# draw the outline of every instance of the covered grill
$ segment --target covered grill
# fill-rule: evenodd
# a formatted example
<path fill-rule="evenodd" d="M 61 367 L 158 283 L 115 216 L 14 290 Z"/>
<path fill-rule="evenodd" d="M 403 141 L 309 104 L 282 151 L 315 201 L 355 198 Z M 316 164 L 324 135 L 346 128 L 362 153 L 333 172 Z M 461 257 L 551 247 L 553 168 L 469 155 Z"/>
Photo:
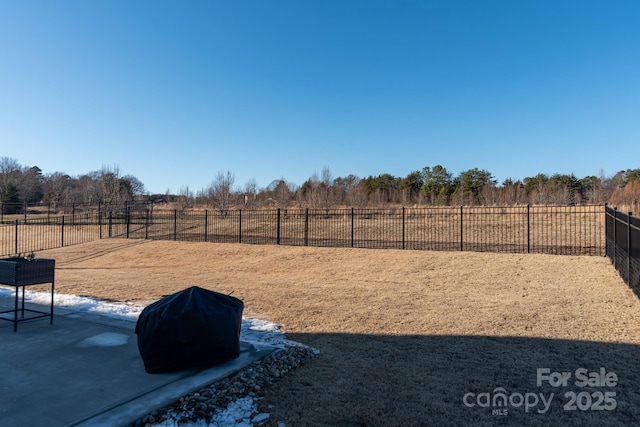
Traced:
<path fill-rule="evenodd" d="M 240 354 L 240 334 L 244 304 L 240 299 L 194 286 L 165 297 L 145 308 L 139 316 L 135 330 L 138 337 L 138 347 L 145 366 L 145 370 L 150 373 L 169 372 L 183 369 L 207 367 L 237 358 Z"/>

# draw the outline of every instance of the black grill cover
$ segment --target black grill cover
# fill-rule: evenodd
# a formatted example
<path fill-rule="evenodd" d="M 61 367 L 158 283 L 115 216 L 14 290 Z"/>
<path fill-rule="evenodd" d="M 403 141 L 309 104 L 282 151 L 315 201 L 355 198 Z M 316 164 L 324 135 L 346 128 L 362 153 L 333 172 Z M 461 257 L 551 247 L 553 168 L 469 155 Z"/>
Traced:
<path fill-rule="evenodd" d="M 194 286 L 177 293 L 167 296 L 145 308 L 139 316 L 135 330 L 138 337 L 138 347 L 148 373 L 167 372 L 190 368 L 210 366 L 240 357 L 240 332 L 244 305 L 242 301 L 234 297 Z"/>

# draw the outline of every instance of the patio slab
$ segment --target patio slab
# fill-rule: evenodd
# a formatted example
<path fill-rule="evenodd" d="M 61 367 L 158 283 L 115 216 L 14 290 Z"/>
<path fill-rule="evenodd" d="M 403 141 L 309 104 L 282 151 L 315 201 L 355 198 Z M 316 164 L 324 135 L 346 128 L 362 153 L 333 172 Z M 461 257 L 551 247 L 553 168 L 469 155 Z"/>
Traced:
<path fill-rule="evenodd" d="M 242 341 L 240 358 L 206 369 L 195 369 L 163 374 L 147 374 L 137 347 L 137 337 L 134 332 L 135 322 L 82 312 L 77 312 L 56 307 L 53 326 L 47 318 L 20 323 L 17 332 L 13 332 L 13 323 L 0 320 L 0 418 L 4 426 L 125 426 L 156 409 L 169 405 L 180 397 L 230 375 L 269 354 L 273 349 L 266 347 L 258 349 L 248 343 Z M 13 299 L 0 296 L 0 310 L 13 307 Z M 48 309 L 30 304 L 35 309 Z"/>

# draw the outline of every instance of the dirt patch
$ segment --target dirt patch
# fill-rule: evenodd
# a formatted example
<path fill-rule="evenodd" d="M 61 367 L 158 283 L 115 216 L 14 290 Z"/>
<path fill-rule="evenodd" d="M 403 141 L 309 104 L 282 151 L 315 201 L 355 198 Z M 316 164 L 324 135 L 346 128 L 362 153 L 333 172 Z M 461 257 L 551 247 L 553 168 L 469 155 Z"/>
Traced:
<path fill-rule="evenodd" d="M 289 425 L 443 425 L 478 424 L 541 425 L 551 423 L 623 425 L 638 421 L 640 371 L 637 362 L 640 351 L 640 301 L 624 284 L 606 258 L 565 256 L 320 248 L 127 240 L 113 239 L 37 253 L 39 257 L 54 257 L 57 263 L 56 292 L 108 299 L 145 303 L 193 285 L 232 294 L 245 302 L 245 315 L 263 316 L 282 325 L 289 338 L 320 348 L 321 355 L 265 391 L 263 404 L 272 404 L 270 422 L 284 421 Z M 508 406 L 506 415 L 491 412 L 494 407 L 470 407 L 462 402 L 465 394 L 491 393 L 500 386 L 510 393 L 556 393 L 551 406 L 545 413 L 515 405 Z M 617 374 L 619 381 L 615 387 L 583 388 L 576 386 L 574 377 L 563 387 L 536 386 L 536 369 L 545 367 L 574 374 L 579 367 L 595 372 L 602 367 Z M 565 393 L 616 391 L 616 409 L 565 411 Z"/>

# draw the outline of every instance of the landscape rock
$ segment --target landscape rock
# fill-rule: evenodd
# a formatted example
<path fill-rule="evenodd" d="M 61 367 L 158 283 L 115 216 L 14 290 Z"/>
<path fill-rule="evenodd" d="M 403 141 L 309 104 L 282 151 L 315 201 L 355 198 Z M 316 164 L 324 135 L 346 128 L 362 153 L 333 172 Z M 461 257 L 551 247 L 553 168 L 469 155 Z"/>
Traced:
<path fill-rule="evenodd" d="M 172 420 L 181 424 L 191 422 L 203 421 L 207 423 L 211 422 L 214 414 L 227 408 L 231 402 L 244 397 L 257 398 L 257 393 L 264 392 L 264 387 L 277 381 L 285 374 L 318 354 L 318 350 L 303 346 L 294 345 L 279 349 L 267 356 L 249 365 L 231 376 L 220 380 L 198 391 L 179 398 L 175 403 L 167 407 L 154 411 L 134 422 L 132 426 L 137 427 L 141 425 L 158 425 Z M 252 412 L 242 413 L 243 423 L 249 426 L 263 422 L 269 418 L 269 413 L 260 413 L 252 417 Z"/>

